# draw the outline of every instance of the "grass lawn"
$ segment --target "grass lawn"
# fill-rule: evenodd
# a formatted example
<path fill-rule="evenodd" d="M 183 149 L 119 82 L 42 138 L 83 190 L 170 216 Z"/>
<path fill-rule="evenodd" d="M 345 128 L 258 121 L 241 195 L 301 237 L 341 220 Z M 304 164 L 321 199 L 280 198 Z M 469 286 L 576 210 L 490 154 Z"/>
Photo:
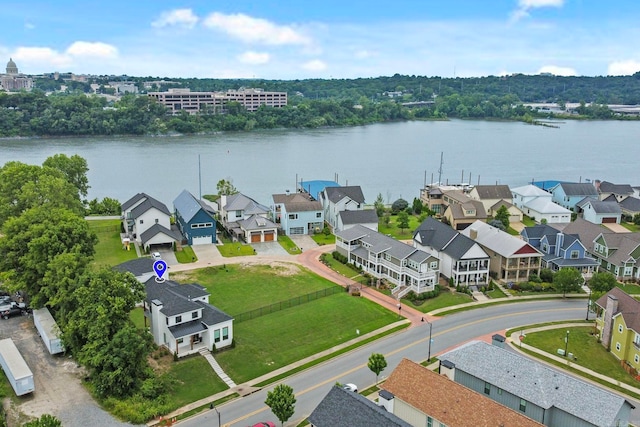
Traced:
<path fill-rule="evenodd" d="M 232 316 L 277 302 L 286 300 L 323 289 L 336 286 L 333 282 L 316 275 L 301 267 L 293 264 L 288 264 L 281 266 L 273 265 L 244 266 L 236 264 L 218 267 L 210 267 L 179 275 L 173 274 L 173 279 L 183 283 L 196 282 L 205 287 L 210 293 L 210 302 Z M 307 303 L 304 307 L 310 307 Z"/>
<path fill-rule="evenodd" d="M 636 387 L 640 386 L 640 383 L 622 369 L 620 362 L 597 341 L 594 335 L 590 334 L 593 330 L 593 326 L 586 326 L 582 327 L 574 327 L 543 331 L 527 334 L 523 342 L 527 344 L 552 354 L 557 355 L 557 350 L 565 348 L 566 330 L 570 331 L 567 351 L 574 354 L 578 359 L 575 363 L 612 378 Z"/>
<path fill-rule="evenodd" d="M 507 229 L 507 233 L 511 235 L 516 236 L 520 235 L 520 234 L 517 230 L 513 229 L 511 226 Z"/>
<path fill-rule="evenodd" d="M 341 274 L 346 277 L 350 278 L 355 281 L 362 284 L 368 284 L 368 278 L 363 276 L 356 271 L 350 267 L 340 262 L 333 258 L 332 254 L 323 254 L 322 257 L 328 264 L 331 269 Z"/>
<path fill-rule="evenodd" d="M 131 320 L 138 329 L 143 329 L 145 328 L 144 321 L 144 311 L 142 307 L 136 307 L 131 311 L 129 316 Z"/>
<path fill-rule="evenodd" d="M 425 300 L 421 305 L 413 305 L 410 300 L 402 299 L 402 303 L 424 313 L 427 313 L 434 310 L 455 305 L 473 302 L 473 298 L 468 295 L 460 293 L 452 293 L 445 289 L 435 298 Z"/>
<path fill-rule="evenodd" d="M 251 255 L 255 255 L 255 251 L 251 245 L 236 242 L 234 243 L 226 243 L 222 246 L 218 245 L 217 247 L 222 256 L 227 257 L 244 256 Z"/>
<path fill-rule="evenodd" d="M 523 218 L 522 223 L 527 227 L 531 227 L 536 225 L 536 222 L 529 217 L 525 215 L 523 215 Z"/>
<path fill-rule="evenodd" d="M 120 237 L 120 220 L 116 219 L 110 220 L 91 220 L 87 221 L 90 229 L 98 236 L 98 242 L 95 248 L 96 252 L 94 258 L 93 265 L 103 265 L 114 266 L 129 260 L 137 258 L 135 249 L 132 244 L 129 251 L 122 249 L 122 243 Z"/>
<path fill-rule="evenodd" d="M 632 232 L 640 232 L 640 226 L 636 225 L 633 223 L 625 222 L 623 221 L 619 224 L 621 225 Z"/>
<path fill-rule="evenodd" d="M 486 294 L 488 297 L 493 299 L 498 298 L 503 298 L 507 296 L 504 292 L 500 291 L 502 290 L 496 286 L 494 286 L 494 289 L 490 291 L 487 291 Z"/>
<path fill-rule="evenodd" d="M 640 286 L 636 284 L 631 283 L 627 283 L 627 284 L 617 282 L 616 286 L 621 289 L 625 292 L 632 295 L 636 295 L 640 294 Z"/>
<path fill-rule="evenodd" d="M 290 254 L 296 254 L 300 253 L 300 248 L 292 241 L 290 237 L 286 236 L 278 236 L 278 241 L 283 248 Z"/>
<path fill-rule="evenodd" d="M 322 233 L 319 233 L 311 235 L 312 238 L 318 245 L 333 244 L 335 243 L 335 235 L 332 234 L 326 235 Z"/>
<path fill-rule="evenodd" d="M 244 382 L 357 337 L 356 329 L 365 334 L 398 320 L 397 315 L 364 298 L 352 297 L 343 292 L 311 302 L 234 325 L 235 348 L 216 354 L 215 358 L 236 383 Z"/>
<path fill-rule="evenodd" d="M 194 262 L 198 259 L 193 250 L 190 246 L 184 246 L 183 245 L 182 250 L 174 252 L 177 260 L 180 263 L 190 263 Z"/>
<path fill-rule="evenodd" d="M 178 408 L 190 403 L 225 390 L 229 387 L 217 376 L 207 361 L 202 356 L 196 355 L 172 363 L 167 375 L 176 380 L 172 388 L 171 397 L 171 402 Z"/>
<path fill-rule="evenodd" d="M 388 227 L 385 223 L 383 218 L 379 219 L 378 231 L 383 234 L 388 235 L 398 240 L 410 240 L 413 236 L 413 232 L 420 224 L 419 218 L 414 215 L 409 215 L 409 226 L 407 229 L 401 230 L 397 227 L 397 215 L 391 215 Z"/>

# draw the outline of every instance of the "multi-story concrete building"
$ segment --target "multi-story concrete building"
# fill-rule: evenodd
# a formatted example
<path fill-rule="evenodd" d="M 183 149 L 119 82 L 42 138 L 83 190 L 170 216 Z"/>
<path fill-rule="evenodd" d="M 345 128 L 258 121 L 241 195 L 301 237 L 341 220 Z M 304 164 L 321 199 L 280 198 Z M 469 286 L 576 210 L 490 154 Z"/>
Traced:
<path fill-rule="evenodd" d="M 193 92 L 189 89 L 177 89 L 173 88 L 165 92 L 149 92 L 148 95 L 167 107 L 170 114 L 177 114 L 183 111 L 193 114 L 201 113 L 212 114 L 217 114 L 227 112 L 227 104 L 230 102 L 237 102 L 249 111 L 255 111 L 263 105 L 278 108 L 283 107 L 287 105 L 287 92 L 268 92 L 261 89 L 251 88 L 235 90 L 229 90 L 225 92 Z"/>
<path fill-rule="evenodd" d="M 17 66 L 11 57 L 6 67 L 6 74 L 0 75 L 0 89 L 10 92 L 23 90 L 30 91 L 33 87 L 33 80 L 32 78 L 20 73 Z"/>

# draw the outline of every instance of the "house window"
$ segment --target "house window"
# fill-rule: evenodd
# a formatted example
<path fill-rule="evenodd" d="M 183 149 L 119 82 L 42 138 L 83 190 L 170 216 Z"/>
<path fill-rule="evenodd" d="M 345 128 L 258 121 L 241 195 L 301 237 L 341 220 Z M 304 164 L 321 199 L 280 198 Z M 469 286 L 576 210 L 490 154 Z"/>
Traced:
<path fill-rule="evenodd" d="M 220 331 L 221 330 L 218 329 L 214 330 L 214 342 L 217 343 L 221 341 L 220 336 Z"/>
<path fill-rule="evenodd" d="M 497 394 L 500 395 L 502 395 L 502 389 L 500 388 L 497 389 Z"/>
<path fill-rule="evenodd" d="M 436 269 L 438 268 L 438 264 L 437 261 L 434 261 L 430 263 L 430 269 Z"/>
<path fill-rule="evenodd" d="M 548 246 L 546 243 L 542 245 L 542 251 L 546 253 L 548 252 Z"/>
<path fill-rule="evenodd" d="M 235 217 L 238 218 L 242 217 L 242 211 L 240 210 L 236 210 L 235 213 Z"/>
<path fill-rule="evenodd" d="M 184 340 L 183 338 L 178 338 L 177 340 L 177 344 L 182 344 Z"/>
<path fill-rule="evenodd" d="M 181 323 L 182 321 L 182 316 L 176 316 L 176 320 L 175 318 L 176 323 Z"/>
<path fill-rule="evenodd" d="M 522 412 L 526 412 L 526 401 L 524 399 L 520 399 L 519 410 Z"/>
<path fill-rule="evenodd" d="M 166 325 L 170 324 L 169 323 L 169 319 L 170 318 L 166 317 L 165 318 Z"/>
<path fill-rule="evenodd" d="M 433 419 L 431 417 L 427 417 L 427 427 L 433 427 Z"/>
<path fill-rule="evenodd" d="M 616 350 L 619 351 L 620 351 L 621 347 L 620 343 L 618 341 L 616 344 Z"/>
<path fill-rule="evenodd" d="M 143 220 L 141 219 L 140 218 L 139 224 L 143 224 Z"/>
<path fill-rule="evenodd" d="M 623 325 L 621 324 L 619 324 L 618 329 L 619 333 L 622 333 L 623 331 Z"/>
<path fill-rule="evenodd" d="M 636 364 L 640 362 L 640 356 L 637 354 L 635 354 L 634 357 L 634 361 Z"/>
<path fill-rule="evenodd" d="M 158 224 L 159 223 L 159 219 L 157 217 L 155 220 L 155 224 Z"/>
<path fill-rule="evenodd" d="M 316 218 L 321 218 L 322 214 L 321 212 L 317 212 L 316 214 Z"/>
<path fill-rule="evenodd" d="M 222 330 L 222 336 L 223 340 L 227 340 L 229 337 L 229 332 L 228 327 L 224 327 Z"/>
<path fill-rule="evenodd" d="M 631 276 L 632 274 L 632 267 L 626 267 L 625 265 L 624 272 L 623 276 Z"/>
<path fill-rule="evenodd" d="M 578 259 L 579 257 L 579 251 L 577 250 L 572 250 L 570 255 L 571 259 Z"/>
<path fill-rule="evenodd" d="M 298 214 L 289 214 L 288 217 L 290 220 L 294 220 L 298 218 Z"/>
<path fill-rule="evenodd" d="M 213 225 L 213 223 L 209 222 L 207 223 L 197 223 L 191 224 L 191 228 L 193 229 L 202 228 L 211 228 Z"/>
<path fill-rule="evenodd" d="M 192 319 L 196 319 L 198 317 L 198 313 L 199 312 L 195 311 L 193 312 L 192 313 Z"/>
<path fill-rule="evenodd" d="M 491 386 L 488 382 L 485 382 L 484 385 L 484 393 L 490 396 Z"/>

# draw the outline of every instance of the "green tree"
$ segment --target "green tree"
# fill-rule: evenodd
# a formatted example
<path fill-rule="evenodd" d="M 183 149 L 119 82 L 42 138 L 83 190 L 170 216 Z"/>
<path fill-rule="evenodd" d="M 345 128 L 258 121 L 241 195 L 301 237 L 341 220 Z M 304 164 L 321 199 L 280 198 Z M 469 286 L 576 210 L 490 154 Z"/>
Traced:
<path fill-rule="evenodd" d="M 273 413 L 280 421 L 282 425 L 294 414 L 296 401 L 295 396 L 291 387 L 285 384 L 278 384 L 273 390 L 268 392 L 265 404 L 270 407 Z"/>
<path fill-rule="evenodd" d="M 87 196 L 89 187 L 87 175 L 88 169 L 87 161 L 79 155 L 73 155 L 69 157 L 64 154 L 57 154 L 48 158 L 43 162 L 43 167 L 49 167 L 61 171 L 69 183 L 70 183 L 76 188 L 81 199 L 85 199 Z"/>
<path fill-rule="evenodd" d="M 372 353 L 368 360 L 368 366 L 371 371 L 376 375 L 376 384 L 378 383 L 378 379 L 379 375 L 387 366 L 387 362 L 383 354 L 377 353 Z"/>
<path fill-rule="evenodd" d="M 401 198 L 393 202 L 392 207 L 391 205 L 391 210 L 393 214 L 397 214 L 397 213 L 406 209 L 409 205 L 407 201 Z"/>
<path fill-rule="evenodd" d="M 584 280 L 581 274 L 577 269 L 571 268 L 564 268 L 556 272 L 553 279 L 554 284 L 558 290 L 562 291 L 564 297 L 567 292 L 574 292 L 579 290 Z"/>
<path fill-rule="evenodd" d="M 402 233 L 403 231 L 409 227 L 409 216 L 406 211 L 403 210 L 398 213 L 396 222 L 398 227 L 400 228 Z"/>
<path fill-rule="evenodd" d="M 380 218 L 384 215 L 385 209 L 384 201 L 383 197 L 381 193 L 379 193 L 374 203 L 374 207 L 376 211 L 378 218 Z"/>
<path fill-rule="evenodd" d="M 238 193 L 238 191 L 234 185 L 232 183 L 231 179 L 223 179 L 219 180 L 216 186 L 219 195 L 230 195 Z"/>
<path fill-rule="evenodd" d="M 62 427 L 62 422 L 54 416 L 47 414 L 43 414 L 40 418 L 30 421 L 24 424 L 23 427 Z"/>
<path fill-rule="evenodd" d="M 420 215 L 421 214 L 423 209 L 423 205 L 422 201 L 418 198 L 414 198 L 413 201 L 412 206 L 412 210 L 416 215 Z"/>
<path fill-rule="evenodd" d="M 607 292 L 614 288 L 617 283 L 617 279 L 613 274 L 606 272 L 595 272 L 589 281 L 589 285 L 592 291 L 597 292 Z"/>
<path fill-rule="evenodd" d="M 498 210 L 495 215 L 495 220 L 496 220 L 500 221 L 503 225 L 505 230 L 509 229 L 510 221 L 509 222 L 510 215 L 508 209 L 505 205 L 502 205 Z"/>

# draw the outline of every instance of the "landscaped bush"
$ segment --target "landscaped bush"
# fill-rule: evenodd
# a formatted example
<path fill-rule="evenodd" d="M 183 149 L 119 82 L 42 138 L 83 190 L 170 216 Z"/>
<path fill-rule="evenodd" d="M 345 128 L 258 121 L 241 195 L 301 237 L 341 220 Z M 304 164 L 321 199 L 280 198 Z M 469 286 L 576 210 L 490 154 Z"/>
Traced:
<path fill-rule="evenodd" d="M 533 283 L 542 283 L 542 279 L 537 275 L 535 274 L 531 274 L 529 277 L 529 281 Z"/>
<path fill-rule="evenodd" d="M 404 298 L 410 301 L 415 305 L 421 305 L 425 300 L 437 297 L 441 290 L 439 285 L 435 285 L 434 289 L 433 291 L 425 292 L 417 294 L 411 290 Z"/>
<path fill-rule="evenodd" d="M 348 263 L 348 258 L 337 251 L 333 251 L 332 254 L 333 258 L 339 262 L 346 264 Z"/>
<path fill-rule="evenodd" d="M 543 282 L 552 283 L 554 274 L 553 273 L 550 269 L 543 268 L 540 271 L 539 277 Z"/>

